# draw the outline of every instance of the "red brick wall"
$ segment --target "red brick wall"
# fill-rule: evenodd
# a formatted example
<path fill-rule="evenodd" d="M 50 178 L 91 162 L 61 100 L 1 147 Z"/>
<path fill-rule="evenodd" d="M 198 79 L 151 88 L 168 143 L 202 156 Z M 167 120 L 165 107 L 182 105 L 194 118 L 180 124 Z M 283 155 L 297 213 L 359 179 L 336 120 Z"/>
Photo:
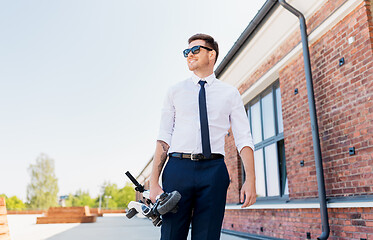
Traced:
<path fill-rule="evenodd" d="M 7 214 L 5 198 L 0 198 L 0 240 L 10 240 L 9 227 L 8 228 Z"/>
<path fill-rule="evenodd" d="M 328 46 L 328 54 L 324 54 L 319 62 L 314 61 L 315 69 L 315 86 L 316 103 L 319 116 L 320 132 L 326 172 L 327 192 L 329 196 L 363 195 L 372 194 L 373 188 L 373 83 L 373 59 L 369 29 L 369 25 L 365 7 L 362 6 L 345 18 L 341 24 L 334 28 L 314 45 L 313 49 L 316 53 Z M 336 64 L 341 57 L 346 58 L 346 64 L 340 67 Z M 357 154 L 349 157 L 348 148 L 354 146 Z M 355 36 L 355 42 L 349 45 L 347 41 L 349 36 Z M 322 65 L 320 61 L 326 61 Z"/>
<path fill-rule="evenodd" d="M 316 106 L 324 167 L 327 195 L 332 196 L 363 195 L 372 194 L 373 178 L 373 74 L 373 60 L 368 21 L 365 7 L 361 5 L 315 43 L 310 48 Z M 290 196 L 294 198 L 317 197 L 317 188 L 307 96 L 306 84 L 303 69 L 303 58 L 300 56 L 280 72 L 280 85 L 282 94 L 284 126 L 285 146 Z M 348 151 L 349 147 L 355 147 L 357 155 L 349 156 Z M 346 63 L 342 66 L 338 66 L 338 60 L 344 56 Z M 348 37 L 355 37 L 355 43 L 348 44 Z M 299 160 L 305 160 L 305 167 L 299 168 Z M 295 96 L 293 92 L 296 87 L 300 93 Z"/>
<path fill-rule="evenodd" d="M 373 27 L 372 29 L 373 21 L 373 0 L 368 0 L 366 1 L 367 7 L 367 14 L 370 21 L 370 27 L 371 37 L 373 33 Z"/>
<path fill-rule="evenodd" d="M 229 134 L 225 136 L 225 152 L 226 154 L 225 161 L 228 171 L 230 178 L 230 183 L 228 188 L 227 197 L 227 203 L 238 203 L 239 201 L 239 192 L 242 185 L 242 170 L 241 159 L 236 148 L 233 135 L 231 130 L 229 130 Z"/>
<path fill-rule="evenodd" d="M 317 197 L 317 191 L 316 172 L 315 170 L 313 148 L 308 105 L 306 83 L 304 77 L 303 64 L 303 60 L 300 55 L 298 59 L 283 69 L 280 73 L 280 84 L 282 100 L 282 106 L 284 130 L 285 154 L 287 172 L 289 188 L 289 194 L 291 198 L 302 198 Z M 294 96 L 294 89 L 298 88 L 298 94 Z M 300 167 L 300 161 L 304 160 L 304 167 Z"/>
<path fill-rule="evenodd" d="M 308 231 L 311 235 L 311 239 L 316 239 L 321 233 L 320 227 L 321 223 L 319 209 L 279 209 L 257 210 L 226 210 L 223 226 L 224 229 L 266 236 L 287 239 L 306 239 Z M 334 208 L 328 210 L 330 229 L 330 235 L 329 239 L 358 239 L 362 238 L 369 239 L 373 238 L 373 208 L 356 208 L 344 209 Z"/>

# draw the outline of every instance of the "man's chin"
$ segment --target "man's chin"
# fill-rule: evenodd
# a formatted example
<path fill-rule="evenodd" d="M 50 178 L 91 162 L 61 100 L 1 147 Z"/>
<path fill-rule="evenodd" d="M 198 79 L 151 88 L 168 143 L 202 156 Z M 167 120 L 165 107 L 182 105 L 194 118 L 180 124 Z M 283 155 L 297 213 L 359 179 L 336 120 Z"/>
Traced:
<path fill-rule="evenodd" d="M 193 66 L 188 65 L 188 67 L 190 71 L 194 71 L 196 68 L 197 67 Z"/>

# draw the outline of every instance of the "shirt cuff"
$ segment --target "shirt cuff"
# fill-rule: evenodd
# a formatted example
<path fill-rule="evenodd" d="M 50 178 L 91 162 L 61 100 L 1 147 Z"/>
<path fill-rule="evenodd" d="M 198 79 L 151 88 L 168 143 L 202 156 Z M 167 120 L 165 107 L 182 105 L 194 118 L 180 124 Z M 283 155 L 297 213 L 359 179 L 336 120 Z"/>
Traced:
<path fill-rule="evenodd" d="M 160 133 L 157 138 L 157 140 L 163 141 L 170 146 L 171 144 L 171 137 L 172 139 L 171 135 L 164 133 Z"/>
<path fill-rule="evenodd" d="M 255 149 L 255 148 L 253 144 L 251 143 L 248 143 L 244 144 L 239 144 L 236 146 L 239 152 L 240 153 L 243 148 L 246 147 L 250 147 L 253 151 L 254 153 Z"/>

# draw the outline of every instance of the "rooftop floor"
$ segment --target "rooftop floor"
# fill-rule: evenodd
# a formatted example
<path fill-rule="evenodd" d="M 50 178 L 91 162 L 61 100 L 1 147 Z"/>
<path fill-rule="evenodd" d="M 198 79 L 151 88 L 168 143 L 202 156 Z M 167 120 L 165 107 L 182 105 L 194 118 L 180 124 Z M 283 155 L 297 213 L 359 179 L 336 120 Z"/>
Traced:
<path fill-rule="evenodd" d="M 8 215 L 8 222 L 10 230 L 11 240 L 81 240 L 83 239 L 98 240 L 106 239 L 111 240 L 155 240 L 160 239 L 160 228 L 154 227 L 151 222 L 147 219 L 135 217 L 132 219 L 127 219 L 124 214 L 104 214 L 104 217 L 98 217 L 96 223 L 91 223 L 47 224 L 36 224 L 36 218 L 42 215 Z M 243 238 L 222 234 L 221 240 L 238 240 Z M 187 238 L 190 240 L 190 236 Z"/>

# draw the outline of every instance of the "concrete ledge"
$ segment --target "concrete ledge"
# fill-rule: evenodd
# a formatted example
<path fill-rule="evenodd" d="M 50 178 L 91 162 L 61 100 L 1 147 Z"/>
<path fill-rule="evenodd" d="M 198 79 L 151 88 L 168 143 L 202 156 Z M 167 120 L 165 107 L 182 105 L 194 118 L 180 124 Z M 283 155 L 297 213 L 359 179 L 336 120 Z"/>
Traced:
<path fill-rule="evenodd" d="M 319 203 L 267 203 L 269 204 L 263 203 L 257 203 L 249 207 L 243 208 L 244 209 L 319 209 L 320 207 Z M 355 208 L 353 207 L 360 208 L 372 208 L 373 206 L 373 201 L 357 202 L 352 202 L 354 201 L 350 202 L 338 202 L 328 203 L 327 206 L 329 208 Z M 241 209 L 242 204 L 238 205 L 226 205 L 225 209 L 228 210 L 236 210 Z"/>

